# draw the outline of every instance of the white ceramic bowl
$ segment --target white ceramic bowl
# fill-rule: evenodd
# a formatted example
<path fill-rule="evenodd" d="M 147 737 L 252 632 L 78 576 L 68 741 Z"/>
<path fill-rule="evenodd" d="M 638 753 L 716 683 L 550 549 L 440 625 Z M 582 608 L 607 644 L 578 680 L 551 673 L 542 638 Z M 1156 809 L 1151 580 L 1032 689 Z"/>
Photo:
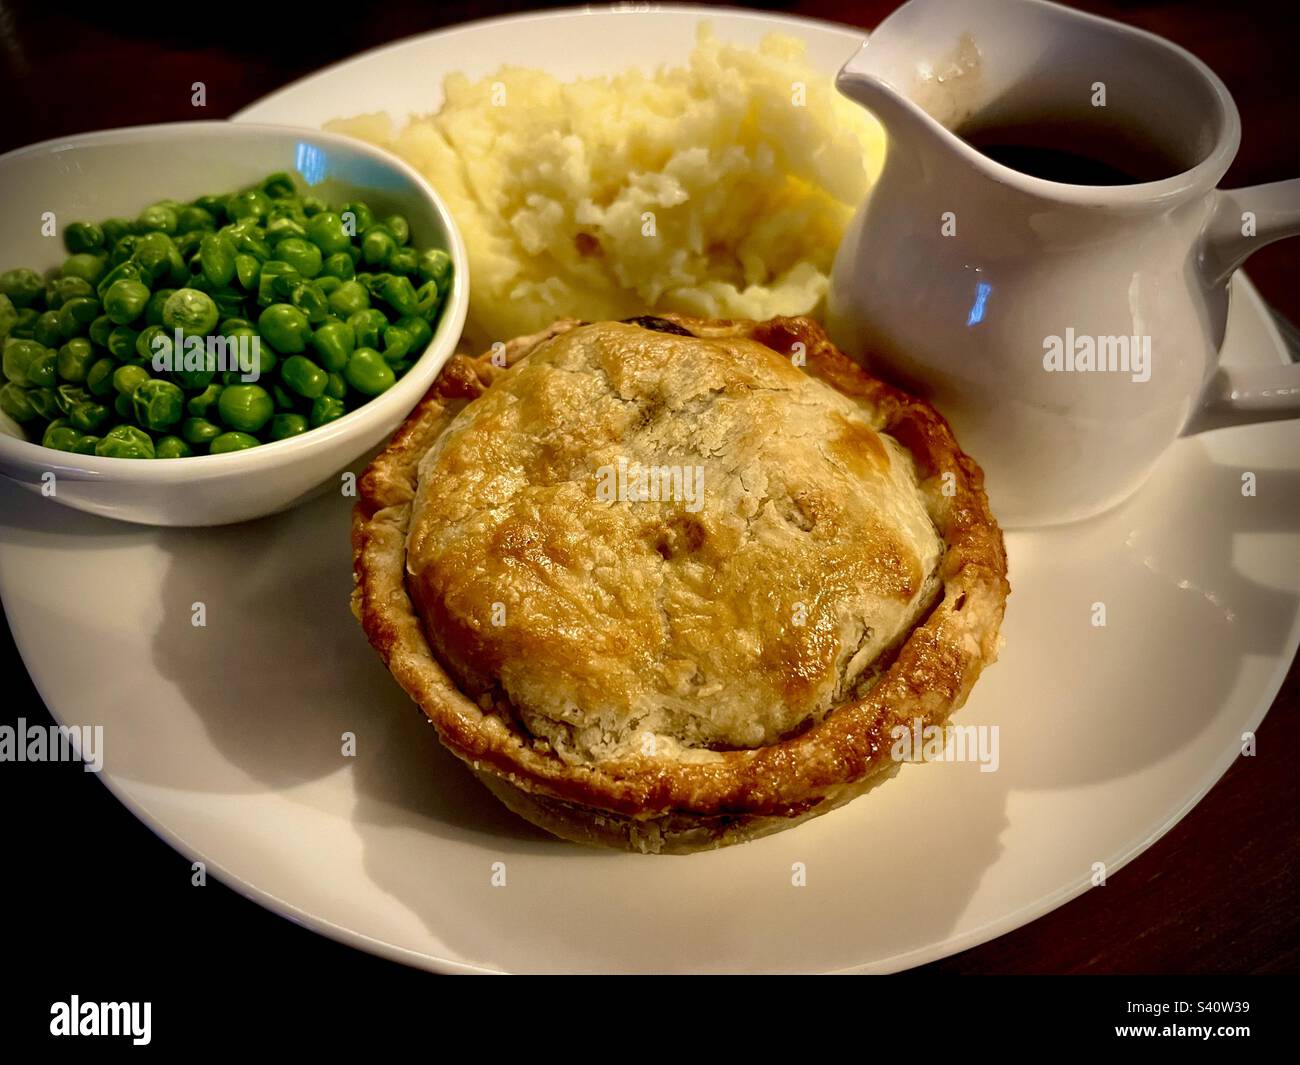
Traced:
<path fill-rule="evenodd" d="M 292 507 L 390 435 L 424 393 L 452 353 L 462 331 L 468 304 L 467 258 L 461 238 L 439 196 L 413 169 L 383 151 L 344 137 L 308 129 L 219 122 L 195 122 L 128 128 L 50 140 L 0 156 L 0 271 L 24 265 L 44 272 L 63 263 L 62 227 L 74 221 L 136 216 L 142 208 L 160 199 L 188 200 L 203 194 L 233 191 L 278 170 L 294 173 L 302 185 L 331 204 L 362 198 L 380 213 L 401 212 L 410 222 L 413 245 L 446 248 L 454 265 L 454 284 L 428 348 L 396 385 L 340 419 L 297 437 L 227 454 L 150 461 L 74 455 L 25 441 L 17 425 L 0 413 L 0 473 L 73 508 L 129 522 L 170 526 L 217 525 L 260 517 Z M 42 236 L 42 216 L 54 212 L 58 236 Z"/>

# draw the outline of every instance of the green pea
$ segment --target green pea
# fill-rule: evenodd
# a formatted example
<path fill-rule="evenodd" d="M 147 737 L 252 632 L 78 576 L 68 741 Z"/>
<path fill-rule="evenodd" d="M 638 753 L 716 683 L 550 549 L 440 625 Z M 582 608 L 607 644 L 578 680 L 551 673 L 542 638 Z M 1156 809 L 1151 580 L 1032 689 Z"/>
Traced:
<path fill-rule="evenodd" d="M 149 373 L 141 366 L 130 364 L 117 367 L 112 376 L 112 383 L 115 390 L 121 395 L 130 396 L 143 384 L 150 379 Z"/>
<path fill-rule="evenodd" d="M 224 287 L 230 284 L 236 273 L 236 252 L 234 243 L 227 233 L 204 233 L 199 244 L 199 259 L 203 276 L 214 286 Z"/>
<path fill-rule="evenodd" d="M 53 388 L 45 387 L 36 387 L 28 390 L 27 398 L 39 418 L 51 419 L 57 417 L 59 413 L 57 394 Z"/>
<path fill-rule="evenodd" d="M 278 259 L 285 262 L 298 271 L 301 276 L 309 279 L 314 277 L 320 272 L 323 262 L 321 249 L 307 240 L 293 237 L 281 241 L 276 247 L 275 252 Z"/>
<path fill-rule="evenodd" d="M 392 324 L 407 331 L 411 337 L 410 353 L 415 355 L 422 354 L 432 340 L 433 330 L 428 321 L 420 316 L 406 316 Z"/>
<path fill-rule="evenodd" d="M 410 227 L 405 217 L 399 214 L 393 214 L 384 219 L 383 225 L 393 237 L 398 245 L 405 245 L 409 243 L 410 237 Z"/>
<path fill-rule="evenodd" d="M 327 371 L 338 372 L 342 370 L 356 346 L 355 337 L 352 327 L 348 323 L 335 319 L 330 319 L 319 326 L 313 334 L 312 342 L 321 364 Z"/>
<path fill-rule="evenodd" d="M 338 372 L 330 372 L 327 377 L 327 384 L 324 394 L 338 399 L 345 399 L 348 391 L 348 386 L 346 381 L 342 374 Z"/>
<path fill-rule="evenodd" d="M 305 195 L 302 200 L 302 208 L 305 215 L 310 218 L 327 210 L 327 204 L 322 200 L 317 197 L 310 195 Z"/>
<path fill-rule="evenodd" d="M 109 430 L 101 438 L 95 449 L 95 454 L 103 457 L 126 458 L 154 458 L 156 454 L 152 439 L 139 428 L 129 425 L 118 425 Z"/>
<path fill-rule="evenodd" d="M 69 277 L 78 277 L 93 286 L 103 277 L 107 270 L 107 262 L 104 256 L 88 253 L 79 253 L 73 255 L 66 260 L 62 268 L 62 276 Z"/>
<path fill-rule="evenodd" d="M 162 288 L 154 291 L 151 295 L 145 309 L 145 321 L 147 325 L 162 325 L 166 302 L 176 290 L 172 288 Z"/>
<path fill-rule="evenodd" d="M 422 279 L 436 283 L 441 291 L 446 291 L 450 284 L 452 272 L 452 263 L 450 255 L 442 249 L 428 249 L 420 254 L 418 272 Z"/>
<path fill-rule="evenodd" d="M 262 264 L 256 257 L 248 254 L 238 254 L 235 258 L 236 277 L 240 286 L 246 290 L 251 291 L 258 286 Z"/>
<path fill-rule="evenodd" d="M 299 353 L 304 351 L 312 334 L 308 317 L 299 309 L 289 304 L 275 303 L 263 310 L 258 319 L 258 328 L 262 338 L 281 354 Z"/>
<path fill-rule="evenodd" d="M 289 265 L 278 260 L 271 260 L 264 263 L 261 268 L 258 283 L 258 304 L 264 307 L 283 300 L 302 279 L 300 275 Z"/>
<path fill-rule="evenodd" d="M 95 296 L 95 286 L 88 282 L 85 277 L 57 277 L 45 286 L 45 302 L 51 311 L 56 311 L 71 299 L 76 299 L 80 296 Z"/>
<path fill-rule="evenodd" d="M 33 336 L 38 343 L 48 347 L 56 347 L 62 343 L 63 337 L 59 327 L 59 312 L 51 310 L 45 312 L 38 316 L 34 327 Z"/>
<path fill-rule="evenodd" d="M 265 230 L 267 241 L 276 246 L 275 253 L 279 254 L 279 243 L 291 238 L 305 239 L 307 232 L 305 225 L 290 214 L 284 213 L 278 213 L 268 221 Z"/>
<path fill-rule="evenodd" d="M 355 275 L 355 269 L 351 259 L 345 252 L 339 252 L 328 256 L 322 263 L 321 277 L 332 277 L 344 281 L 351 280 Z"/>
<path fill-rule="evenodd" d="M 16 268 L 0 273 L 0 293 L 8 297 L 16 308 L 29 307 L 42 293 L 45 287 L 40 276 L 36 271 L 26 268 Z"/>
<path fill-rule="evenodd" d="M 56 368 L 59 376 L 66 381 L 77 383 L 85 382 L 89 371 L 95 359 L 94 345 L 87 338 L 76 337 L 69 340 L 59 348 L 56 359 Z"/>
<path fill-rule="evenodd" d="M 364 202 L 354 201 L 345 204 L 340 216 L 349 229 L 349 236 L 364 234 L 374 223 L 375 219 L 372 211 Z"/>
<path fill-rule="evenodd" d="M 117 218 L 110 218 L 101 224 L 105 246 L 111 247 L 131 232 L 133 223 L 127 219 Z"/>
<path fill-rule="evenodd" d="M 347 412 L 343 401 L 326 395 L 322 395 L 314 399 L 309 417 L 309 423 L 312 428 L 317 428 L 341 417 Z"/>
<path fill-rule="evenodd" d="M 260 343 L 260 338 L 257 338 L 253 349 L 257 355 L 257 377 L 268 377 L 275 369 L 278 364 L 278 357 L 268 345 Z M 254 337 L 257 335 L 250 330 Z"/>
<path fill-rule="evenodd" d="M 273 277 L 271 281 L 272 303 L 292 303 L 292 297 L 306 282 L 293 268 Z"/>
<path fill-rule="evenodd" d="M 369 295 L 364 287 L 358 281 L 350 280 L 343 283 L 327 298 L 331 312 L 341 318 L 347 318 L 353 314 L 368 309 L 370 305 Z"/>
<path fill-rule="evenodd" d="M 139 239 L 139 237 L 134 231 L 118 239 L 111 247 L 109 253 L 109 261 L 111 266 L 115 266 L 130 260 Z"/>
<path fill-rule="evenodd" d="M 22 423 L 29 421 L 36 417 L 36 412 L 29 399 L 27 389 L 11 381 L 0 387 L 0 410 L 15 421 Z"/>
<path fill-rule="evenodd" d="M 417 304 L 417 313 L 428 321 L 435 318 L 441 299 L 441 293 L 436 283 L 431 281 L 421 286 L 416 292 Z"/>
<path fill-rule="evenodd" d="M 109 288 L 119 280 L 130 280 L 139 281 L 145 277 L 145 272 L 138 263 L 131 261 L 125 261 L 116 265 L 106 273 L 95 288 L 94 292 L 102 301 Z"/>
<path fill-rule="evenodd" d="M 50 347 L 42 346 L 33 353 L 25 368 L 26 385 L 33 387 L 42 388 L 53 386 L 57 378 L 57 352 Z"/>
<path fill-rule="evenodd" d="M 223 431 L 221 427 L 204 417 L 189 417 L 181 424 L 181 436 L 188 443 L 196 446 L 208 444 L 222 434 Z"/>
<path fill-rule="evenodd" d="M 176 284 L 182 284 L 189 275 L 180 250 L 170 236 L 162 232 L 151 232 L 140 236 L 132 252 L 132 260 L 138 264 L 142 273 L 141 279 L 153 284 L 164 279 Z"/>
<path fill-rule="evenodd" d="M 155 445 L 155 453 L 157 458 L 162 459 L 188 457 L 193 455 L 193 451 L 187 442 L 175 435 L 165 435 L 158 440 Z"/>
<path fill-rule="evenodd" d="M 42 436 L 42 446 L 63 451 L 72 452 L 81 438 L 82 434 L 63 419 L 56 419 L 47 426 Z"/>
<path fill-rule="evenodd" d="M 295 396 L 288 392 L 279 384 L 273 384 L 271 390 L 277 410 L 287 411 L 291 411 L 296 407 Z"/>
<path fill-rule="evenodd" d="M 235 431 L 223 433 L 213 440 L 209 449 L 209 454 L 216 454 L 237 451 L 259 446 L 260 442 L 255 436 L 242 432 Z"/>
<path fill-rule="evenodd" d="M 177 234 L 174 242 L 177 250 L 182 259 L 188 264 L 191 273 L 201 272 L 201 263 L 197 262 L 196 258 L 200 248 L 204 234 L 201 230 L 188 233 Z"/>
<path fill-rule="evenodd" d="M 126 419 L 130 419 L 134 417 L 134 411 L 130 396 L 119 394 L 114 398 L 113 409 L 120 418 Z"/>
<path fill-rule="evenodd" d="M 110 411 L 108 407 L 98 402 L 88 400 L 72 406 L 68 413 L 69 419 L 73 427 L 84 433 L 97 433 L 106 426 L 110 418 Z"/>
<path fill-rule="evenodd" d="M 329 316 L 329 307 L 326 296 L 316 284 L 309 282 L 304 282 L 295 287 L 291 295 L 290 301 L 292 305 L 300 310 L 307 317 L 309 324 L 314 326 L 323 323 Z"/>
<path fill-rule="evenodd" d="M 131 361 L 136 357 L 135 348 L 138 332 L 130 326 L 114 326 L 109 335 L 107 346 L 109 352 L 120 361 Z"/>
<path fill-rule="evenodd" d="M 352 240 L 339 214 L 327 210 L 313 216 L 307 226 L 307 237 L 324 255 L 331 256 L 344 251 Z"/>
<path fill-rule="evenodd" d="M 211 296 L 194 288 L 180 288 L 169 297 L 163 308 L 163 324 L 169 329 L 180 329 L 184 336 L 206 336 L 215 326 L 219 318 L 218 309 Z"/>
<path fill-rule="evenodd" d="M 46 349 L 37 340 L 30 340 L 9 338 L 5 343 L 0 363 L 4 376 L 10 381 L 24 387 L 36 384 L 28 376 L 28 371 L 34 361 L 38 359 Z"/>
<path fill-rule="evenodd" d="M 400 275 L 417 275 L 420 258 L 417 250 L 410 247 L 399 247 L 391 256 L 387 265 L 389 270 Z"/>
<path fill-rule="evenodd" d="M 226 387 L 219 397 L 218 410 L 222 421 L 232 429 L 255 434 L 270 420 L 274 412 L 274 406 L 271 396 L 261 386 L 250 384 L 238 384 Z"/>
<path fill-rule="evenodd" d="M 29 307 L 15 309 L 14 318 L 6 333 L 6 339 L 34 339 L 34 328 L 39 315 L 36 309 Z"/>
<path fill-rule="evenodd" d="M 86 390 L 77 384 L 64 383 L 55 386 L 56 402 L 58 409 L 66 415 L 78 404 L 89 401 L 90 397 Z"/>
<path fill-rule="evenodd" d="M 271 420 L 269 434 L 271 440 L 279 440 L 286 439 L 306 433 L 309 427 L 307 418 L 297 413 L 278 413 Z"/>
<path fill-rule="evenodd" d="M 286 387 L 305 398 L 314 399 L 322 395 L 328 382 L 328 375 L 321 367 L 302 355 L 295 355 L 285 360 L 281 368 L 281 378 Z"/>
<path fill-rule="evenodd" d="M 195 231 L 208 231 L 216 229 L 216 220 L 212 212 L 198 205 L 189 205 L 181 209 L 178 213 L 178 233 L 189 233 Z"/>
<path fill-rule="evenodd" d="M 114 375 L 118 365 L 112 358 L 101 358 L 93 363 L 86 375 L 86 386 L 92 395 L 103 397 L 111 395 L 114 391 Z"/>
<path fill-rule="evenodd" d="M 232 361 L 237 353 L 240 361 L 238 367 L 223 371 L 221 380 L 223 384 L 245 384 L 272 373 L 278 361 L 269 344 L 264 343 L 254 330 L 243 328 L 232 330 L 230 338 L 236 344 L 229 349 Z"/>
<path fill-rule="evenodd" d="M 147 286 L 137 280 L 122 279 L 115 282 L 109 287 L 104 296 L 104 313 L 115 323 L 121 325 L 129 324 L 142 314 L 149 299 L 150 292 Z"/>
<path fill-rule="evenodd" d="M 414 338 L 408 330 L 394 323 L 385 332 L 383 338 L 383 357 L 386 362 L 393 363 L 399 361 L 409 353 L 414 345 Z"/>
<path fill-rule="evenodd" d="M 237 251 L 241 253 L 250 255 L 263 264 L 272 258 L 272 250 L 259 229 L 251 222 L 238 223 L 229 232 L 235 240 Z"/>
<path fill-rule="evenodd" d="M 78 384 L 62 383 L 55 386 L 56 405 L 63 414 L 68 414 L 72 407 L 80 403 L 89 401 L 91 397 L 87 391 Z"/>
<path fill-rule="evenodd" d="M 9 335 L 13 325 L 17 322 L 19 313 L 8 296 L 0 294 L 0 341 Z"/>
<path fill-rule="evenodd" d="M 186 406 L 187 412 L 192 416 L 200 418 L 207 418 L 215 410 L 224 386 L 216 383 L 209 383 L 199 394 L 188 398 Z"/>
<path fill-rule="evenodd" d="M 184 415 L 185 395 L 178 386 L 168 381 L 154 378 L 140 384 L 131 394 L 135 418 L 143 427 L 156 431 L 162 431 L 180 422 Z"/>
<path fill-rule="evenodd" d="M 178 213 L 174 207 L 165 203 L 159 203 L 146 208 L 139 216 L 137 222 L 141 230 L 154 230 L 169 234 L 176 233 L 178 225 Z"/>
<path fill-rule="evenodd" d="M 161 371 L 167 368 L 167 364 L 179 363 L 179 358 L 173 363 L 175 354 L 173 350 L 174 344 L 172 336 L 160 325 L 148 325 L 138 334 L 135 341 L 134 350 L 135 357 L 140 363 L 153 365 L 155 370 Z M 158 364 L 154 364 L 157 357 Z"/>
<path fill-rule="evenodd" d="M 392 369 L 384 360 L 380 353 L 371 348 L 359 348 L 353 352 L 342 372 L 348 384 L 357 391 L 367 396 L 375 396 L 385 391 L 395 383 L 396 377 Z"/>
<path fill-rule="evenodd" d="M 357 347 L 367 347 L 378 348 L 382 337 L 388 327 L 388 321 L 381 311 L 372 308 L 349 316 L 347 323 L 352 327 Z"/>
<path fill-rule="evenodd" d="M 67 301 L 58 312 L 58 330 L 63 339 L 68 339 L 79 336 L 87 331 L 90 325 L 100 314 L 100 305 L 95 299 L 88 297 L 76 297 Z"/>
<path fill-rule="evenodd" d="M 414 287 L 408 278 L 391 274 L 383 280 L 378 289 L 378 296 L 401 316 L 414 315 L 419 309 L 419 302 Z"/>
<path fill-rule="evenodd" d="M 281 199 L 296 196 L 296 188 L 292 176 L 286 172 L 276 172 L 264 178 L 260 185 L 263 192 L 272 199 Z"/>
<path fill-rule="evenodd" d="M 218 309 L 219 319 L 243 313 L 246 296 L 231 287 L 218 289 L 213 287 L 208 293 Z M 205 279 L 199 279 L 206 292 L 208 284 Z M 201 287 L 196 283 L 195 287 Z"/>
<path fill-rule="evenodd" d="M 272 208 L 272 203 L 269 197 L 259 189 L 249 189 L 232 195 L 228 200 L 226 209 L 230 219 L 243 220 L 249 219 L 259 221 L 266 218 Z"/>
<path fill-rule="evenodd" d="M 361 247 L 362 251 L 362 256 L 367 264 L 374 265 L 386 265 L 398 246 L 396 240 L 385 228 L 371 228 L 362 239 Z"/>
<path fill-rule="evenodd" d="M 224 195 L 203 195 L 193 200 L 193 206 L 207 211 L 215 220 L 220 221 L 225 215 L 228 196 Z"/>
<path fill-rule="evenodd" d="M 314 281 L 314 285 L 326 298 L 335 291 L 343 284 L 343 280 L 339 278 L 327 275 L 322 273 Z"/>
<path fill-rule="evenodd" d="M 108 334 L 113 332 L 113 320 L 107 315 L 101 315 L 90 324 L 90 338 L 101 347 L 108 347 Z"/>
<path fill-rule="evenodd" d="M 90 223 L 73 222 L 64 229 L 64 244 L 68 251 L 74 255 L 97 251 L 104 246 L 105 241 L 104 232 L 100 226 Z"/>

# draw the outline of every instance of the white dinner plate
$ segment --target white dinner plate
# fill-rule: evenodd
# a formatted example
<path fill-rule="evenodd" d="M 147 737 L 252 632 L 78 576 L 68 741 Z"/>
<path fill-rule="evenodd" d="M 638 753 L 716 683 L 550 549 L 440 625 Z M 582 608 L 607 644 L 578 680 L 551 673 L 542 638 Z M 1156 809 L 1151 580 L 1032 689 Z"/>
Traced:
<path fill-rule="evenodd" d="M 436 970 L 763 971 L 898 970 L 966 948 L 1027 922 L 1088 888 L 1098 861 L 1109 875 L 1171 828 L 1221 776 L 1268 708 L 1300 639 L 1300 422 L 1231 429 L 1175 443 L 1144 490 L 1117 511 L 1080 525 L 1008 536 L 1012 588 L 1001 660 L 984 675 L 957 721 L 1000 727 L 1000 768 L 985 774 L 973 763 L 912 764 L 870 796 L 788 832 L 730 849 L 682 858 L 608 854 L 555 841 L 509 814 L 446 752 L 377 659 L 350 614 L 349 498 L 335 492 L 279 517 L 222 529 L 168 530 L 109 523 L 0 483 L 0 591 L 21 653 L 45 702 L 62 723 L 103 725 L 106 780 L 118 797 L 171 844 L 237 890 L 276 911 L 359 948 Z M 702 11 L 565 13 L 484 22 L 400 43 L 321 72 L 241 113 L 246 120 L 311 124 L 364 110 L 423 111 L 438 105 L 440 77 L 455 69 L 483 75 L 505 61 L 534 64 L 567 76 L 684 58 Z M 707 13 L 722 38 L 751 43 L 772 28 L 805 38 L 814 62 L 830 75 L 858 44 L 860 32 L 814 22 L 718 9 Z M 1237 278 L 1224 361 L 1262 364 L 1284 358 L 1283 346 L 1253 288 Z M 1242 495 L 1242 473 L 1256 474 L 1257 495 Z M 1105 603 L 1107 625 L 1093 626 L 1094 603 Z M 355 734 L 356 756 L 342 754 L 345 733 Z M 793 886 L 795 862 L 806 868 L 806 886 Z M 196 603 L 205 604 L 206 626 L 192 625 Z"/>

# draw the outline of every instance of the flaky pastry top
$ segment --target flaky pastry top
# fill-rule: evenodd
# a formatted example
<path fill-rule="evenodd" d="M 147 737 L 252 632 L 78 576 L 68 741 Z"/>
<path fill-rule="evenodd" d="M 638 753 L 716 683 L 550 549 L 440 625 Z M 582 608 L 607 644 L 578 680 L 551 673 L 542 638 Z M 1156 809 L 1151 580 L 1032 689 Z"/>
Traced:
<path fill-rule="evenodd" d="M 468 694 L 504 699 L 530 733 L 576 764 L 620 757 L 633 749 L 699 751 L 766 746 L 807 726 L 850 697 L 933 602 L 941 545 L 908 454 L 893 438 L 874 429 L 857 403 L 749 337 L 687 336 L 611 321 L 572 328 L 540 344 L 462 411 L 421 462 L 406 555 L 408 583 L 433 647 Z"/>

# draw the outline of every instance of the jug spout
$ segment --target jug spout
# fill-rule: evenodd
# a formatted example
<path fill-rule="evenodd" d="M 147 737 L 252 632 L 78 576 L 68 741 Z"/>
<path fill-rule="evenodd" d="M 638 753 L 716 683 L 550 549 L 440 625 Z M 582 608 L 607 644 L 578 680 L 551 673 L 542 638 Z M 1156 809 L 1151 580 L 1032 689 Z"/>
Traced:
<path fill-rule="evenodd" d="M 969 30 L 953 37 L 935 38 L 932 44 L 899 32 L 895 20 L 922 0 L 912 0 L 882 25 L 840 71 L 835 83 L 842 94 L 875 113 L 890 132 L 899 135 L 932 124 L 950 130 L 961 126 L 981 101 L 982 55 Z"/>
<path fill-rule="evenodd" d="M 1151 163 L 1152 174 L 1136 180 L 1151 181 L 1230 160 L 1240 134 L 1236 111 L 1222 83 L 1196 58 L 1159 37 L 1043 0 L 909 0 L 883 21 L 839 73 L 836 86 L 847 97 L 876 113 L 890 138 L 890 150 L 928 143 L 952 160 L 962 159 L 1000 182 L 1009 176 L 1001 167 L 966 150 L 961 140 L 988 130 L 1013 131 L 1014 143 L 1027 143 L 1065 127 L 1082 152 L 1093 138 L 1117 145 L 1125 156 Z M 1050 188 L 1037 188 L 1039 195 L 1051 196 Z"/>

